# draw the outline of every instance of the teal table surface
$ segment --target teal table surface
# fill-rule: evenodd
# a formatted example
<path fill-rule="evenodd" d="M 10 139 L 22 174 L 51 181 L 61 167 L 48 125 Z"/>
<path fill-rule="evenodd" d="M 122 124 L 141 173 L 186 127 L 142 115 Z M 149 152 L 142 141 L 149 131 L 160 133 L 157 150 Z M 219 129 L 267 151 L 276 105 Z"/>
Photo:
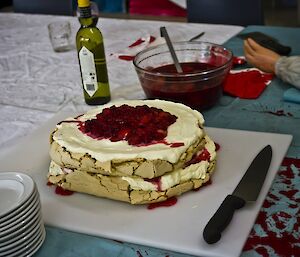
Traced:
<path fill-rule="evenodd" d="M 294 138 L 291 146 L 288 152 L 287 156 L 296 158 L 300 157 L 300 109 L 300 104 L 285 102 L 282 97 L 285 91 L 292 87 L 290 84 L 285 83 L 276 77 L 257 100 L 250 100 L 235 98 L 224 95 L 217 106 L 207 111 L 203 112 L 207 126 L 246 130 L 260 131 L 287 134 L 292 134 Z M 292 46 L 292 51 L 289 55 L 300 55 L 300 28 L 271 27 L 261 26 L 248 26 L 240 34 L 255 31 L 259 31 L 267 34 L 279 40 L 284 45 Z M 235 56 L 243 56 L 243 42 L 239 37 L 234 37 L 224 44 L 232 50 Z"/>
<path fill-rule="evenodd" d="M 248 100 L 223 95 L 218 104 L 211 109 L 203 112 L 206 122 L 206 126 L 215 127 L 289 134 L 293 134 L 293 140 L 281 168 L 276 177 L 242 253 L 241 257 L 260 256 L 300 256 L 300 219 L 299 210 L 300 194 L 299 190 L 300 186 L 300 105 L 283 101 L 283 93 L 292 86 L 275 78 L 258 99 Z M 70 257 L 79 256 L 84 257 L 115 256 L 159 256 L 174 256 L 183 257 L 188 255 L 121 242 L 67 231 L 57 228 L 46 226 L 47 237 L 43 245 L 34 256 L 39 257 Z M 277 38 L 281 43 L 292 47 L 291 55 L 300 55 L 300 28 L 293 28 L 258 26 L 249 26 L 241 32 L 260 31 Z M 235 37 L 224 44 L 232 50 L 235 56 L 243 55 L 242 39 Z"/>

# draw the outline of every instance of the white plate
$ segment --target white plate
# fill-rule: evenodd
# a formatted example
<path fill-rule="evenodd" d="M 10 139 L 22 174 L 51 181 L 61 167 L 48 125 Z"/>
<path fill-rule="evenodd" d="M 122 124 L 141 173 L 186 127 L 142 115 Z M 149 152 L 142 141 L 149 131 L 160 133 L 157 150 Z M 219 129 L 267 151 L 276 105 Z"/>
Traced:
<path fill-rule="evenodd" d="M 14 224 L 16 225 L 11 226 L 4 230 L 0 232 L 0 238 L 13 233 L 16 233 L 25 226 L 32 220 L 36 217 L 41 215 L 41 207 L 39 202 L 37 202 L 36 207 L 36 208 L 30 210 L 26 215 L 16 222 Z"/>
<path fill-rule="evenodd" d="M 36 184 L 33 192 L 28 199 L 28 200 L 23 203 L 22 206 L 21 206 L 8 214 L 1 218 L 0 219 L 0 227 L 5 226 L 6 226 L 8 222 L 13 221 L 14 221 L 16 217 L 26 209 L 31 202 L 36 196 L 38 194 Z"/>
<path fill-rule="evenodd" d="M 2 222 L 0 222 L 0 232 L 10 227 L 10 226 L 14 226 L 19 220 L 20 219 L 28 213 L 31 209 L 36 207 L 37 203 L 38 200 L 39 202 L 39 196 L 37 191 L 35 191 L 30 197 L 26 203 L 26 204 L 23 205 L 23 208 L 19 208 L 18 211 L 20 212 L 16 212 L 12 214 L 10 218 L 7 219 Z"/>
<path fill-rule="evenodd" d="M 16 245 L 15 246 L 4 251 L 0 251 L 0 256 L 7 256 L 10 254 L 14 254 L 17 252 L 25 252 L 26 250 L 30 250 L 35 243 L 39 241 L 42 237 L 44 232 L 44 229 L 39 229 L 41 230 L 38 230 L 36 234 L 35 234 L 30 238 L 26 241 Z"/>
<path fill-rule="evenodd" d="M 0 174 L 0 203 L 1 201 L 0 210 L 0 218 L 1 218 L 17 209 L 17 208 L 21 207 L 24 202 L 29 198 L 32 193 L 34 189 L 34 183 L 32 179 L 28 175 L 20 173 L 14 172 L 4 172 Z"/>
<path fill-rule="evenodd" d="M 16 251 L 22 245 L 27 244 L 32 241 L 33 238 L 40 234 L 41 231 L 43 227 L 42 224 L 43 224 L 41 220 L 37 225 L 33 227 L 28 229 L 26 232 L 19 235 L 13 238 L 13 241 L 9 243 L 2 247 L 0 243 L 0 255 L 1 257 L 1 253 L 9 250 L 13 250 Z"/>
<path fill-rule="evenodd" d="M 19 235 L 19 234 L 23 234 L 25 231 L 25 233 L 31 229 L 32 227 L 36 226 L 37 223 L 42 219 L 41 215 L 37 215 L 39 216 L 34 216 L 34 218 L 27 223 L 20 229 L 0 238 L 0 243 L 6 242 L 8 240 L 13 239 Z"/>
<path fill-rule="evenodd" d="M 6 257 L 29 257 L 33 255 L 42 245 L 46 237 L 46 232 L 44 228 L 42 228 L 42 233 L 40 237 L 35 241 L 31 242 L 29 247 L 25 249 L 22 249 L 17 252 L 11 254 Z"/>
<path fill-rule="evenodd" d="M 4 234 L 10 233 L 15 230 L 22 226 L 22 223 L 26 222 L 27 219 L 34 214 L 38 214 L 36 213 L 40 212 L 40 202 L 38 197 L 36 196 L 32 201 L 30 205 L 22 211 L 16 215 L 18 218 L 13 220 L 9 223 L 5 223 L 6 225 L 0 227 L 0 237 L 6 235 Z"/>
<path fill-rule="evenodd" d="M 18 144 L 0 152 L 0 170 L 13 170 L 20 169 L 24 170 L 33 177 L 37 184 L 42 206 L 44 220 L 46 224 L 81 233 L 89 234 L 118 240 L 201 256 L 226 257 L 239 256 L 262 204 L 291 142 L 293 136 L 287 135 L 212 128 L 206 128 L 208 133 L 221 147 L 218 153 L 218 160 L 216 170 L 212 177 L 212 184 L 203 188 L 198 191 L 186 193 L 179 197 L 177 204 L 171 207 L 148 210 L 146 206 L 133 206 L 129 204 L 107 199 L 103 199 L 78 193 L 68 196 L 62 196 L 54 194 L 54 187 L 47 186 L 47 174 L 50 161 L 49 154 L 49 135 L 57 122 L 73 114 L 67 114 L 59 113 L 50 121 L 31 135 L 18 142 Z M 267 144 L 270 144 L 273 150 L 273 157 L 268 174 L 257 201 L 244 207 L 236 212 L 230 225 L 223 234 L 221 239 L 217 244 L 209 245 L 204 242 L 202 235 L 205 225 L 221 203 L 226 195 L 232 192 L 257 153 Z M 12 156 L 19 156 L 18 162 L 9 162 Z"/>
<path fill-rule="evenodd" d="M 0 242 L 0 249 L 1 249 L 9 245 L 12 245 L 21 241 L 25 238 L 25 240 L 27 239 L 29 234 L 30 234 L 34 231 L 36 231 L 44 227 L 44 224 L 42 219 L 39 219 L 30 227 L 29 228 L 18 235 L 12 238 L 2 242 L 1 244 Z"/>

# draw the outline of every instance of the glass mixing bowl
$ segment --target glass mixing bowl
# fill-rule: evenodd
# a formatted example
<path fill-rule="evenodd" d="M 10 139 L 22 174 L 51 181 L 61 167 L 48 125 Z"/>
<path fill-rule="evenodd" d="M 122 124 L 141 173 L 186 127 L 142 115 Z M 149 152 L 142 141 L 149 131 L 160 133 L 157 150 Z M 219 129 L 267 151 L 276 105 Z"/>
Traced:
<path fill-rule="evenodd" d="M 169 100 L 185 104 L 195 109 L 202 110 L 212 107 L 218 100 L 222 93 L 222 85 L 231 67 L 233 55 L 231 51 L 223 46 L 207 42 L 175 42 L 173 46 L 184 73 L 177 73 L 170 53 L 166 44 L 150 47 L 138 53 L 133 62 L 142 87 L 148 99 L 160 99 Z"/>

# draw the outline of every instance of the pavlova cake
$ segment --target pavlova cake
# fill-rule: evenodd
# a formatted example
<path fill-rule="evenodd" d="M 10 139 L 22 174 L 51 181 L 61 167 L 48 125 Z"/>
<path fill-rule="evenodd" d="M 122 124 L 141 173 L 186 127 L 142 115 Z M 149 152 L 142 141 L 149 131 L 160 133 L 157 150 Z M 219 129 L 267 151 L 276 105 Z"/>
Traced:
<path fill-rule="evenodd" d="M 48 176 L 49 182 L 65 189 L 136 204 L 143 204 L 163 201 L 169 198 L 200 187 L 204 183 L 208 181 L 215 166 L 216 151 L 214 143 L 205 132 L 203 127 L 204 121 L 203 116 L 197 111 L 182 104 L 159 100 L 130 100 L 107 104 L 91 110 L 85 114 L 74 118 L 69 118 L 57 124 L 50 137 L 50 151 L 51 161 Z"/>

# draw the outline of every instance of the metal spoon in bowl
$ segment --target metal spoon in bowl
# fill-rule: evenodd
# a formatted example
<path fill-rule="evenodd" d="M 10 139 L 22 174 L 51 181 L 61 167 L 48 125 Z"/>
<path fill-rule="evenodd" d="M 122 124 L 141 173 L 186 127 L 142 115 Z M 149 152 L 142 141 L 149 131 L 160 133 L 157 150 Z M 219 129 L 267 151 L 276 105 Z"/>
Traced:
<path fill-rule="evenodd" d="M 201 33 L 195 36 L 188 40 L 190 42 L 194 41 L 194 40 L 198 39 L 204 35 L 205 33 L 206 32 L 201 32 Z"/>
<path fill-rule="evenodd" d="M 183 73 L 183 71 L 181 67 L 177 57 L 171 41 L 167 32 L 166 28 L 164 27 L 160 27 L 160 32 L 161 36 L 165 38 L 166 42 L 172 57 L 177 73 Z"/>

